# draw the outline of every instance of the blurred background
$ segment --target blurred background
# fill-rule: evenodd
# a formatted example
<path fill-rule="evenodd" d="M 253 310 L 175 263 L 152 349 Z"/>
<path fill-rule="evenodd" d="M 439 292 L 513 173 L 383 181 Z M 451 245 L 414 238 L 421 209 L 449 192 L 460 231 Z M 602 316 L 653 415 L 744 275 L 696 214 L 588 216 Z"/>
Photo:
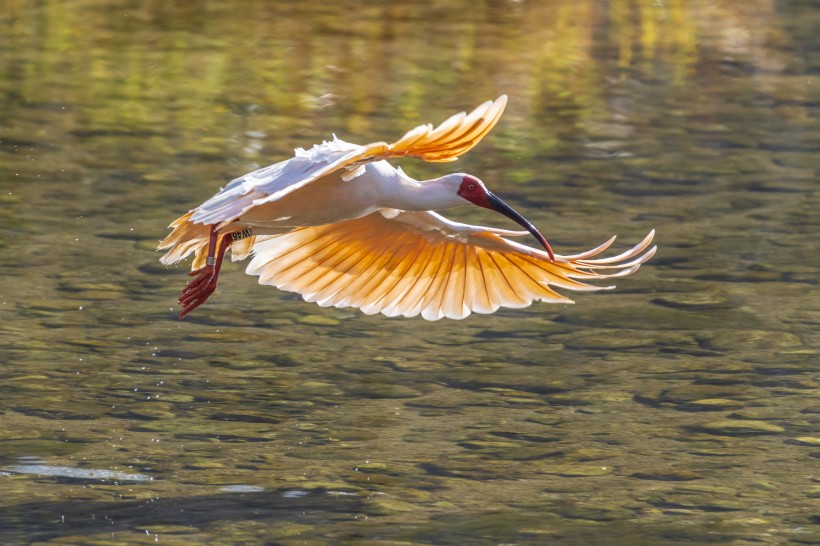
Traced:
<path fill-rule="evenodd" d="M 820 12 L 812 1 L 640 0 L 370 2 L 160 1 L 92 0 L 49 2 L 5 0 L 0 11 L 0 401 L 0 538 L 3 543 L 534 544 L 817 544 L 819 483 L 810 471 L 819 456 L 817 389 L 820 301 L 817 280 Z M 474 173 L 539 227 L 560 254 L 587 250 L 617 233 L 619 251 L 657 228 L 658 256 L 611 292 L 574 295 L 576 306 L 545 305 L 436 324 L 320 308 L 243 275 L 244 264 L 226 264 L 217 294 L 181 324 L 173 310 L 187 267 L 161 267 L 154 249 L 171 220 L 200 203 L 231 179 L 332 136 L 356 143 L 395 139 L 420 122 L 436 122 L 504 93 L 510 98 L 505 116 L 480 146 L 454 164 L 399 163 L 412 177 L 425 178 L 456 170 Z M 466 208 L 447 215 L 463 221 L 510 227 L 503 218 Z"/>

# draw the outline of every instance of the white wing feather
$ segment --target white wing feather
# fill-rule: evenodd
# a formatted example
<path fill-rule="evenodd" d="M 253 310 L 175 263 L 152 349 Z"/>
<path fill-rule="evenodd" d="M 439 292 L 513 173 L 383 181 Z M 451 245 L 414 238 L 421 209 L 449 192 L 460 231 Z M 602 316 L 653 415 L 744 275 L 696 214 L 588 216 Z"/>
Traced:
<path fill-rule="evenodd" d="M 198 207 L 191 218 L 192 222 L 202 224 L 217 224 L 236 219 L 250 208 L 264 202 L 273 201 L 288 193 L 338 169 L 348 155 L 359 153 L 363 147 L 340 140 L 334 134 L 333 141 L 326 141 L 307 150 L 298 147 L 293 158 L 259 169 L 235 179 L 215 195 Z"/>

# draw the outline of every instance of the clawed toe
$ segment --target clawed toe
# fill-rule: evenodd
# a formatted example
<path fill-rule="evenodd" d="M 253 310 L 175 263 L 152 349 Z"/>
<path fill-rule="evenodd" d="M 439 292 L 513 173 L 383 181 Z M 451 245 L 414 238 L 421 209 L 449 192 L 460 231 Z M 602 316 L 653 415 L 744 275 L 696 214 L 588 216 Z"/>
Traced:
<path fill-rule="evenodd" d="M 194 277 L 183 289 L 177 302 L 184 308 L 177 317 L 181 320 L 192 311 L 207 301 L 217 288 L 217 281 L 224 255 L 230 243 L 230 234 L 225 234 L 218 241 L 215 227 L 211 225 L 211 232 L 209 244 L 209 251 L 205 266 L 189 272 L 188 275 Z"/>
<path fill-rule="evenodd" d="M 210 296 L 216 289 L 216 280 L 212 278 L 207 283 L 199 285 L 197 288 L 190 289 L 186 286 L 178 300 L 179 303 L 184 306 L 194 300 L 203 296 Z"/>
<path fill-rule="evenodd" d="M 189 282 L 183 290 L 181 299 L 187 294 L 200 288 L 205 283 L 209 283 L 214 276 L 214 267 L 209 265 L 202 268 L 192 271 L 187 274 L 190 276 L 196 276 L 196 278 Z"/>
<path fill-rule="evenodd" d="M 217 285 L 214 278 L 212 280 L 196 289 L 188 291 L 183 291 L 182 295 L 178 300 L 183 309 L 178 318 L 181 319 L 195 309 L 207 301 L 216 289 Z"/>
<path fill-rule="evenodd" d="M 207 301 L 209 297 L 213 294 L 217 286 L 215 272 L 213 266 L 207 266 L 191 272 L 188 274 L 197 277 L 189 282 L 183 290 L 178 300 L 183 309 L 179 315 L 179 319 L 183 318 L 192 311 Z"/>

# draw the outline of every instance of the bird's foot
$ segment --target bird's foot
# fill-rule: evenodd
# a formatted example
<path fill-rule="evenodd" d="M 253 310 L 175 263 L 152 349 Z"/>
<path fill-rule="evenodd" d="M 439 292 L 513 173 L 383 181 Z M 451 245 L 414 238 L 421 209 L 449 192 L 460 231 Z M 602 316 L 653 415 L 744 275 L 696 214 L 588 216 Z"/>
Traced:
<path fill-rule="evenodd" d="M 217 287 L 218 272 L 213 265 L 208 265 L 197 270 L 187 273 L 191 276 L 196 276 L 196 278 L 187 284 L 178 300 L 183 309 L 178 317 L 181 320 L 192 311 L 207 301 L 209 297 L 213 294 Z"/>

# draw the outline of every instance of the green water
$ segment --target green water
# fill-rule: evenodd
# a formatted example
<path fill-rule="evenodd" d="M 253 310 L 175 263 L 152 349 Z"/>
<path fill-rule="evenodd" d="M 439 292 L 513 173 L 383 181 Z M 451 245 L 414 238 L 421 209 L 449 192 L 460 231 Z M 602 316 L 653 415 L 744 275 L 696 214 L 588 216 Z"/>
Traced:
<path fill-rule="evenodd" d="M 820 13 L 812 2 L 645 1 L 325 3 L 6 0 L 0 12 L 0 538 L 2 544 L 517 544 L 604 545 L 820 543 L 818 354 L 820 335 L 818 151 L 820 147 Z M 360 143 L 397 137 L 418 122 L 437 121 L 505 92 L 511 100 L 501 124 L 456 167 L 475 174 L 539 226 L 560 254 L 589 249 L 617 232 L 621 250 L 656 227 L 660 251 L 654 260 L 609 293 L 575 295 L 576 306 L 547 305 L 434 323 L 324 309 L 255 282 L 239 264 L 227 264 L 217 294 L 182 323 L 175 320 L 175 300 L 186 279 L 184 267 L 164 269 L 153 249 L 170 221 L 205 199 L 227 180 L 331 136 Z M 405 161 L 402 168 L 418 178 L 445 174 L 452 166 Z M 488 212 L 463 210 L 452 217 L 510 228 Z"/>

